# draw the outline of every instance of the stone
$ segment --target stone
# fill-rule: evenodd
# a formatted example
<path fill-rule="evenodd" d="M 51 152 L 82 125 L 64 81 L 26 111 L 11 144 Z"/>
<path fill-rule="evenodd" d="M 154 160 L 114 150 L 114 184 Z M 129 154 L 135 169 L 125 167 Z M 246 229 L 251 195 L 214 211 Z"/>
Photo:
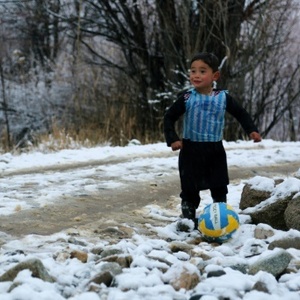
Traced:
<path fill-rule="evenodd" d="M 186 243 L 175 241 L 174 241 L 169 244 L 169 246 L 170 250 L 174 253 L 182 251 L 187 253 L 191 253 L 189 252 L 194 248 L 193 245 L 188 244 Z"/>
<path fill-rule="evenodd" d="M 106 257 L 115 255 L 122 254 L 122 250 L 114 248 L 106 248 L 108 249 L 104 249 L 101 253 L 101 255 L 100 253 L 101 258 L 105 258 Z"/>
<path fill-rule="evenodd" d="M 114 255 L 106 257 L 100 260 L 102 261 L 109 262 L 113 262 L 118 263 L 121 267 L 125 268 L 129 268 L 132 262 L 133 261 L 132 256 L 128 255 L 124 256 Z"/>
<path fill-rule="evenodd" d="M 88 259 L 88 255 L 87 253 L 82 251 L 75 250 L 70 253 L 70 258 L 76 258 L 83 263 L 86 263 Z"/>
<path fill-rule="evenodd" d="M 111 262 L 107 262 L 109 263 L 104 263 L 100 268 L 100 272 L 103 272 L 108 271 L 114 276 L 115 276 L 122 273 L 122 267 L 117 263 Z"/>
<path fill-rule="evenodd" d="M 256 290 L 264 293 L 269 293 L 269 291 L 267 285 L 263 282 L 260 281 L 256 282 L 252 288 L 252 290 Z"/>
<path fill-rule="evenodd" d="M 207 273 L 207 278 L 212 277 L 219 277 L 224 275 L 227 273 L 223 270 L 214 270 L 216 271 L 211 271 Z"/>
<path fill-rule="evenodd" d="M 249 207 L 253 207 L 265 200 L 269 198 L 271 196 L 271 192 L 269 191 L 256 190 L 250 185 L 246 183 L 243 189 L 241 196 L 240 205 L 239 203 L 239 208 L 243 210 Z"/>
<path fill-rule="evenodd" d="M 270 237 L 274 236 L 275 233 L 273 228 L 271 226 L 263 225 L 263 227 L 261 224 L 257 225 L 254 231 L 254 238 L 259 239 L 266 239 Z"/>
<path fill-rule="evenodd" d="M 273 241 L 269 244 L 268 249 L 270 250 L 274 250 L 272 249 L 278 248 L 287 249 L 292 248 L 300 250 L 300 237 L 291 237 L 289 238 L 285 238 Z"/>
<path fill-rule="evenodd" d="M 250 214 L 252 221 L 253 224 L 257 224 L 264 223 L 269 225 L 275 229 L 281 230 L 285 230 L 285 231 L 289 229 L 285 221 L 284 217 L 284 213 L 290 200 L 292 196 L 290 196 L 279 199 L 272 203 L 263 207 L 263 208 L 257 210 L 251 213 Z"/>
<path fill-rule="evenodd" d="M 173 286 L 174 289 L 178 291 L 183 288 L 183 289 L 190 290 L 194 288 L 200 281 L 200 279 L 199 274 L 189 272 L 185 267 L 178 277 L 173 278 L 169 283 Z"/>
<path fill-rule="evenodd" d="M 108 287 L 110 286 L 113 280 L 113 275 L 108 271 L 104 271 L 99 273 L 90 280 L 90 283 L 94 283 L 98 285 L 104 284 Z"/>
<path fill-rule="evenodd" d="M 299 195 L 297 196 L 296 196 L 290 201 L 289 202 L 286 209 L 284 213 L 284 219 L 286 223 L 288 228 L 293 229 L 300 230 L 300 217 L 299 219 L 300 211 L 300 195 Z"/>
<path fill-rule="evenodd" d="M 292 257 L 288 252 L 284 250 L 279 250 L 277 251 L 273 250 L 275 251 L 271 254 L 267 256 L 257 260 L 254 264 L 250 265 L 249 269 L 249 273 L 250 275 L 254 275 L 260 271 L 264 271 L 269 273 L 276 277 L 283 273 L 284 271 L 288 266 L 292 258 Z"/>
<path fill-rule="evenodd" d="M 0 277 L 0 282 L 9 281 L 13 281 L 20 271 L 27 269 L 31 271 L 33 277 L 39 278 L 44 281 L 51 282 L 51 283 L 55 282 L 54 277 L 50 276 L 46 269 L 42 263 L 39 259 L 30 259 L 28 260 L 20 263 L 15 266 L 7 271 L 1 276 Z"/>
<path fill-rule="evenodd" d="M 237 264 L 235 265 L 230 265 L 229 267 L 234 270 L 238 271 L 244 274 L 247 274 L 248 266 L 247 264 Z"/>

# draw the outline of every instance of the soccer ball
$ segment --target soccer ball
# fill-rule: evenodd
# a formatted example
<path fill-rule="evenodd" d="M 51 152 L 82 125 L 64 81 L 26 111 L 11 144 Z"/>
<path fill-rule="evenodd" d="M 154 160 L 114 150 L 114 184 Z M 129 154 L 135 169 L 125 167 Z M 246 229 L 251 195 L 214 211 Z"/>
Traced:
<path fill-rule="evenodd" d="M 201 233 L 206 240 L 210 242 L 215 242 L 222 243 L 230 239 L 234 233 L 240 226 L 238 214 L 236 213 L 230 205 L 220 202 L 222 203 L 213 203 L 205 207 L 203 212 L 200 215 L 198 221 L 198 228 Z"/>

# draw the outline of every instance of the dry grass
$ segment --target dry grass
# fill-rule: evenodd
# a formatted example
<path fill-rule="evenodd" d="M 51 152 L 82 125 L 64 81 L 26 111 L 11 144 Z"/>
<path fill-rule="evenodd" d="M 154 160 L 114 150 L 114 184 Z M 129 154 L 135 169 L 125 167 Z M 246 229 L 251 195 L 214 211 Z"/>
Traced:
<path fill-rule="evenodd" d="M 157 116 L 153 116 L 153 110 L 149 116 L 149 110 L 144 102 L 145 112 L 141 109 L 141 105 L 135 83 L 118 76 L 117 82 L 110 82 L 110 86 L 105 81 L 108 75 L 105 70 L 93 69 L 88 68 L 74 79 L 74 89 L 68 97 L 64 98 L 64 109 L 59 108 L 51 125 L 47 124 L 48 133 L 34 132 L 35 142 L 34 144 L 22 149 L 15 149 L 15 144 L 9 147 L 8 143 L 7 134 L 3 131 L 0 135 L 0 153 L 24 151 L 30 151 L 33 149 L 37 149 L 41 151 L 57 151 L 63 149 L 74 149 L 82 147 L 91 147 L 99 145 L 108 144 L 112 146 L 126 146 L 128 142 L 134 139 L 138 140 L 143 144 L 147 144 L 163 140 L 162 127 L 162 113 L 156 112 Z"/>
<path fill-rule="evenodd" d="M 161 129 L 158 126 L 156 134 L 154 134 L 153 130 L 146 130 L 146 133 L 141 131 L 141 127 L 137 125 L 137 119 L 127 111 L 124 106 L 120 111 L 111 108 L 108 117 L 100 123 L 93 120 L 83 123 L 81 120 L 80 125 L 68 125 L 68 128 L 64 128 L 56 124 L 52 124 L 51 133 L 43 134 L 34 133 L 35 143 L 28 143 L 27 147 L 17 148 L 14 146 L 9 149 L 6 135 L 2 132 L 1 139 L 0 153 L 5 153 L 10 152 L 15 154 L 23 152 L 29 152 L 35 150 L 37 150 L 45 153 L 58 151 L 64 149 L 78 149 L 84 147 L 89 148 L 101 145 L 121 146 L 125 146 L 133 139 L 139 140 L 141 144 L 148 144 L 163 140 Z"/>

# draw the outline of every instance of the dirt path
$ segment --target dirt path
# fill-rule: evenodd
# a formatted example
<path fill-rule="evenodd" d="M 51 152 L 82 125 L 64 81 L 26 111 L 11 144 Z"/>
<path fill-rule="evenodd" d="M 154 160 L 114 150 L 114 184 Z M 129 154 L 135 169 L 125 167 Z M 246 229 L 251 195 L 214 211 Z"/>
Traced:
<path fill-rule="evenodd" d="M 9 216 L 0 216 L 0 231 L 4 232 L 13 236 L 20 236 L 30 234 L 35 234 L 48 235 L 65 229 L 86 226 L 95 230 L 103 230 L 109 226 L 118 225 L 123 223 L 138 224 L 142 224 L 150 220 L 143 220 L 143 217 L 135 212 L 149 204 L 156 203 L 162 207 L 166 206 L 170 197 L 178 197 L 180 187 L 178 177 L 174 176 L 155 180 L 151 182 L 133 184 L 122 189 L 104 190 L 93 196 L 89 195 L 73 198 L 66 197 L 54 205 L 50 205 L 40 208 L 21 211 Z M 229 169 L 230 178 L 232 182 L 253 177 L 257 175 L 269 177 L 280 176 L 286 177 L 291 175 L 297 171 L 300 167 L 300 161 L 293 164 L 281 164 L 273 166 L 254 168 L 233 168 Z"/>

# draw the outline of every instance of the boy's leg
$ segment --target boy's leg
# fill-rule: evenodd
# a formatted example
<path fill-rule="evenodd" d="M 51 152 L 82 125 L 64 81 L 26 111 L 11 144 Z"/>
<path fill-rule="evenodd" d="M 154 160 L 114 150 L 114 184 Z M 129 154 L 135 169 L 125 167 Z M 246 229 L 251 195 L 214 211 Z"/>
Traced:
<path fill-rule="evenodd" d="M 194 223 L 194 228 L 197 229 L 198 225 L 198 221 L 196 217 L 196 208 L 199 206 L 200 200 L 199 192 L 195 192 L 191 194 L 190 191 L 187 195 L 183 190 L 180 195 L 182 200 L 181 203 L 182 217 L 185 218 L 192 220 Z M 194 201 L 192 202 L 188 200 L 193 199 Z"/>
<path fill-rule="evenodd" d="M 185 172 L 182 172 L 180 177 L 181 183 L 181 191 L 180 195 L 181 199 L 181 205 L 182 217 L 188 219 L 193 220 L 194 224 L 195 224 L 194 228 L 196 229 L 198 226 L 198 221 L 196 218 L 196 210 L 198 207 L 200 203 L 200 192 L 197 188 L 197 185 L 195 181 L 195 178 L 188 173 L 189 177 Z"/>
<path fill-rule="evenodd" d="M 182 214 L 183 218 L 193 219 L 195 218 L 196 210 L 195 206 L 191 203 L 189 202 L 183 201 L 181 202 L 181 206 Z"/>
<path fill-rule="evenodd" d="M 199 205 L 200 201 L 199 191 L 197 184 L 197 175 L 195 171 L 196 168 L 195 163 L 195 159 L 191 148 L 189 144 L 185 144 L 179 155 L 179 171 L 181 187 L 181 194 L 180 192 L 182 214 L 184 218 L 193 219 L 195 218 L 195 212 Z"/>
<path fill-rule="evenodd" d="M 182 218 L 184 218 L 192 220 L 194 223 L 194 229 L 197 229 L 198 225 L 198 220 L 196 217 L 196 208 L 193 203 L 184 201 L 182 201 L 181 204 Z M 182 222 L 180 220 L 177 225 L 177 230 L 182 231 L 186 231 L 182 229 L 181 230 L 182 225 L 181 227 Z M 185 228 L 185 225 L 182 226 Z"/>
<path fill-rule="evenodd" d="M 227 202 L 227 195 L 228 191 L 227 186 L 221 186 L 223 187 L 212 188 L 210 189 L 214 204 L 216 202 Z"/>
<path fill-rule="evenodd" d="M 189 179 L 185 176 L 181 176 L 181 186 L 182 190 L 180 194 L 181 200 L 181 207 L 183 218 L 194 219 L 195 219 L 196 211 L 200 203 L 200 194 L 199 196 L 200 191 L 197 188 L 195 183 L 194 183 L 192 178 Z"/>

